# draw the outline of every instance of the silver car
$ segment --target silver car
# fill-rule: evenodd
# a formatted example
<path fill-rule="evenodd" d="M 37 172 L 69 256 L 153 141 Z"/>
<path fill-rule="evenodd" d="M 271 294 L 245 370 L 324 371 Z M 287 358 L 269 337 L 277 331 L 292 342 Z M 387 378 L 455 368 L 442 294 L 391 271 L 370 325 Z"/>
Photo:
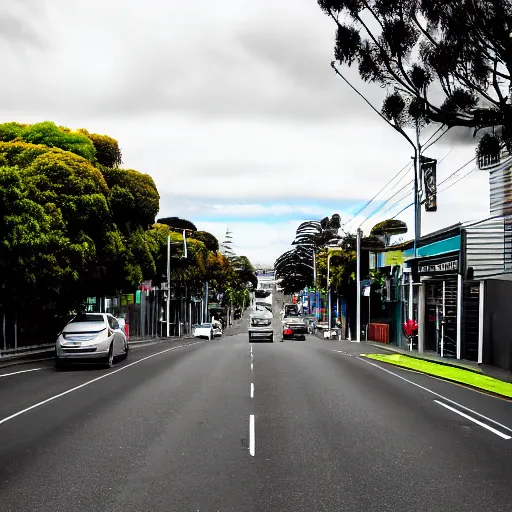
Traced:
<path fill-rule="evenodd" d="M 65 327 L 58 337 L 56 344 L 56 367 L 63 367 L 66 363 L 77 362 L 99 362 L 110 368 L 114 363 L 114 359 L 119 357 L 126 358 L 129 350 L 127 339 L 125 333 L 120 327 L 118 320 L 108 313 L 80 313 L 75 316 Z"/>

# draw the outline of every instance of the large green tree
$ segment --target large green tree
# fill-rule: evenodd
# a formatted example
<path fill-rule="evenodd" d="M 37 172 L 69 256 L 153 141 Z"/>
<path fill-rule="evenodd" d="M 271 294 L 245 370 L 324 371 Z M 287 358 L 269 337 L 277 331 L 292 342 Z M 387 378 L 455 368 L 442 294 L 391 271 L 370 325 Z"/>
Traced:
<path fill-rule="evenodd" d="M 0 277 L 3 314 L 14 314 L 32 306 L 38 312 L 48 311 L 51 317 L 62 316 L 79 307 L 88 296 L 104 296 L 132 290 L 147 276 L 155 272 L 154 251 L 146 229 L 153 223 L 158 209 L 159 196 L 152 178 L 133 170 L 106 167 L 96 162 L 94 145 L 84 134 L 57 127 L 52 123 L 40 123 L 36 125 L 22 125 L 9 123 L 0 126 L 0 164 L 2 171 L 2 191 L 0 205 L 3 218 L 3 229 L 0 233 L 0 242 L 3 252 L 3 271 Z M 24 139 L 37 140 L 40 144 L 24 143 Z"/>

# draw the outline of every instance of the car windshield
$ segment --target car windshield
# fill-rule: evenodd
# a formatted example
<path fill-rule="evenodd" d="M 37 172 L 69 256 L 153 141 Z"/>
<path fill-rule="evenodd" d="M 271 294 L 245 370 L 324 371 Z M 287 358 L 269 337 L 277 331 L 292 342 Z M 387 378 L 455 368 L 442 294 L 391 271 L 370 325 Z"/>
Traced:
<path fill-rule="evenodd" d="M 70 323 L 104 323 L 104 319 L 103 315 L 99 314 L 82 313 L 77 315 L 72 319 Z"/>
<path fill-rule="evenodd" d="M 212 324 L 210 323 L 206 323 L 202 324 L 198 327 L 206 327 L 204 328 L 212 327 Z"/>

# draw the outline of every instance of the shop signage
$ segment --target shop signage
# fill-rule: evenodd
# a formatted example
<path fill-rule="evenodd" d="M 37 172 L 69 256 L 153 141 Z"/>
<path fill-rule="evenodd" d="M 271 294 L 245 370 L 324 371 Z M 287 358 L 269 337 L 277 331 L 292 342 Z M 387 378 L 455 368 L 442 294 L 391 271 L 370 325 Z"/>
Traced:
<path fill-rule="evenodd" d="M 436 174 L 437 160 L 423 157 L 421 159 L 421 170 L 424 177 L 425 191 L 426 196 L 425 199 L 425 212 L 437 212 L 437 199 Z"/>
<path fill-rule="evenodd" d="M 459 268 L 459 261 L 458 256 L 447 259 L 439 260 L 440 259 L 421 262 L 418 263 L 418 273 L 421 275 L 427 275 L 440 274 L 451 273 L 449 274 L 457 273 Z"/>

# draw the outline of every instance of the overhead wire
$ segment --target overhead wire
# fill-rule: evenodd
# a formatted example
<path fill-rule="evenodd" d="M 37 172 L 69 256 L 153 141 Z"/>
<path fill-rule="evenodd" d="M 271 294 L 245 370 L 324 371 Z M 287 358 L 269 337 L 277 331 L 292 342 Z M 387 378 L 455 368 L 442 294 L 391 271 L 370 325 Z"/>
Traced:
<path fill-rule="evenodd" d="M 388 204 L 391 200 L 402 192 L 406 187 L 410 185 L 414 182 L 414 178 L 405 185 L 391 196 L 379 207 L 367 217 L 363 220 L 359 226 L 360 227 L 377 213 Z M 403 197 L 397 201 L 396 201 L 382 213 L 386 213 L 394 208 L 398 204 L 402 202 L 411 192 L 414 192 L 414 190 L 411 190 Z M 447 158 L 449 154 L 453 151 L 453 146 L 448 152 L 448 153 L 441 158 L 438 163 L 440 163 Z"/>
<path fill-rule="evenodd" d="M 468 172 L 444 188 L 436 192 L 439 194 L 447 190 L 458 183 L 477 170 L 477 165 Z M 409 204 L 392 217 L 393 220 L 404 211 L 414 205 L 414 202 Z M 460 168 L 442 182 L 440 183 L 445 183 L 448 179 L 458 172 L 469 164 L 465 164 L 464 166 Z M 473 159 L 467 163 L 471 163 L 474 159 Z"/>
<path fill-rule="evenodd" d="M 405 171 L 410 169 L 408 169 L 413 163 L 409 162 L 388 181 L 372 198 L 365 203 L 363 207 L 359 209 L 356 213 L 352 214 L 351 218 L 347 222 L 346 220 L 345 226 L 349 223 L 367 208 L 386 188 L 401 174 Z"/>
<path fill-rule="evenodd" d="M 377 110 L 367 98 L 336 68 L 334 60 L 331 65 L 337 75 L 341 77 L 350 88 L 368 104 L 372 110 L 376 113 L 388 124 L 393 128 L 397 129 L 381 112 Z M 403 168 L 371 199 L 347 221 L 344 224 L 345 227 L 372 203 L 391 182 L 411 164 L 409 163 Z M 443 129 L 445 125 L 441 125 L 429 138 L 422 149 L 425 150 L 433 145 L 448 132 L 449 128 L 441 134 L 432 143 L 432 139 Z M 376 210 L 359 225 L 359 227 L 370 218 L 374 215 L 392 198 L 396 196 L 396 194 L 390 197 L 386 203 Z M 410 143 L 414 145 L 407 135 L 403 131 L 402 134 Z"/>
<path fill-rule="evenodd" d="M 439 193 L 443 192 L 447 190 L 471 174 L 478 169 L 476 165 L 475 167 L 461 177 L 438 192 Z"/>

